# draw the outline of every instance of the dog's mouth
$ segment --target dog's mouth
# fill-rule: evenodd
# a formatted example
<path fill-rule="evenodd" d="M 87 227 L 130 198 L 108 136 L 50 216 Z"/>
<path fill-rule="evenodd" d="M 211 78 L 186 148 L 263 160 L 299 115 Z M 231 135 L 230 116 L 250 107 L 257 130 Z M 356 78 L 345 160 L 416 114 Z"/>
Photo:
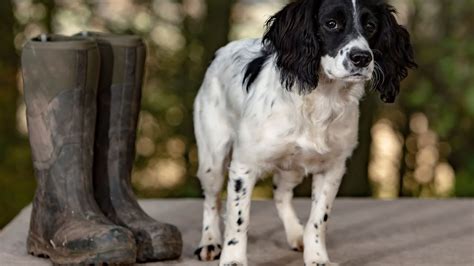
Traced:
<path fill-rule="evenodd" d="M 367 81 L 371 79 L 372 77 L 372 75 L 370 74 L 355 73 L 348 75 L 342 78 L 344 81 L 353 82 Z"/>
<path fill-rule="evenodd" d="M 363 82 L 368 81 L 372 79 L 373 71 L 371 71 L 367 69 L 363 70 L 362 69 L 358 71 L 352 71 L 347 74 L 343 76 L 334 75 L 332 71 L 328 70 L 325 71 L 326 76 L 331 80 L 338 80 L 346 82 Z"/>

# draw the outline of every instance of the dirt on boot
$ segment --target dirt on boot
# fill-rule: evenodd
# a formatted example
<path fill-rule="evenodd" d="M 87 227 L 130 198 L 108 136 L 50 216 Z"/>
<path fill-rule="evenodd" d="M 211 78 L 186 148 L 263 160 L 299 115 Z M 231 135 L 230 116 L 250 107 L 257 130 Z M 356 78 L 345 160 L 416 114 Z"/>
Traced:
<path fill-rule="evenodd" d="M 38 256 L 49 257 L 54 264 L 127 264 L 134 263 L 136 259 L 136 247 L 133 235 L 128 229 L 114 224 L 103 215 L 94 199 L 92 184 L 93 151 L 96 111 L 96 92 L 99 78 L 100 58 L 98 47 L 94 40 L 53 35 L 42 35 L 25 44 L 22 54 L 22 65 L 29 137 L 37 183 L 37 188 L 34 199 L 29 233 L 27 241 L 28 253 Z"/>

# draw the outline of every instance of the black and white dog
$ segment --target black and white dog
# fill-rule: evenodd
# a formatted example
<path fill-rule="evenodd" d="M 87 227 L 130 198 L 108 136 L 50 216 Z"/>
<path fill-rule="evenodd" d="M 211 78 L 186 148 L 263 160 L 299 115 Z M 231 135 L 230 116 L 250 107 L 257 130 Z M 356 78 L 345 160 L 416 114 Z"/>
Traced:
<path fill-rule="evenodd" d="M 269 19 L 264 39 L 252 39 L 233 42 L 220 49 L 208 70 L 195 102 L 194 118 L 199 158 L 198 176 L 205 194 L 202 237 L 196 256 L 202 260 L 220 259 L 220 265 L 247 265 L 246 246 L 252 190 L 258 178 L 269 171 L 274 173 L 274 195 L 279 216 L 283 222 L 289 244 L 294 250 L 304 250 L 304 259 L 306 266 L 329 262 L 325 244 L 326 224 L 345 169 L 345 162 L 357 145 L 359 102 L 363 96 L 366 83 L 370 83 L 380 94 L 383 102 L 393 102 L 399 91 L 400 81 L 407 77 L 408 69 L 416 67 L 408 31 L 397 23 L 394 9 L 383 0 L 298 0 L 289 4 Z M 294 188 L 308 173 L 313 175 L 311 215 L 305 227 L 300 224 L 291 203 Z M 219 228 L 219 197 L 227 170 L 229 174 L 227 208 L 224 243 Z"/>

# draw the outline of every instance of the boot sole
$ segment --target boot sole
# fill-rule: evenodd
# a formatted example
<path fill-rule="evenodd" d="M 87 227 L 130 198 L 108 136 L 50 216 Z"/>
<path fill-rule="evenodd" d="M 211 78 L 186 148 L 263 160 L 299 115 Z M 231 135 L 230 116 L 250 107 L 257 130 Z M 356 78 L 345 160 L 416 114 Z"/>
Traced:
<path fill-rule="evenodd" d="M 126 248 L 122 249 L 100 250 L 87 253 L 74 253 L 59 247 L 51 247 L 51 244 L 46 242 L 40 238 L 30 234 L 27 243 L 27 249 L 29 254 L 39 257 L 48 258 L 52 261 L 54 265 L 74 265 L 81 264 L 90 265 L 88 264 L 97 265 L 132 265 L 136 262 L 135 251 Z"/>

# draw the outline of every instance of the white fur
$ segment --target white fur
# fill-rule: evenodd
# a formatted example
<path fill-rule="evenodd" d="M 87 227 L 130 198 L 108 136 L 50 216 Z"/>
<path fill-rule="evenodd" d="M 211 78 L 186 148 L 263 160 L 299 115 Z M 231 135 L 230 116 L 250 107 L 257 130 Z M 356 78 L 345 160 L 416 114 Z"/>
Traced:
<path fill-rule="evenodd" d="M 312 262 L 324 263 L 329 261 L 325 246 L 325 227 L 324 216 L 329 214 L 345 169 L 345 162 L 357 144 L 359 101 L 364 93 L 364 80 L 333 80 L 323 65 L 319 86 L 308 95 L 300 95 L 296 87 L 290 92 L 284 89 L 280 83 L 280 74 L 275 65 L 275 58 L 271 57 L 264 66 L 260 74 L 247 93 L 243 81 L 246 66 L 262 49 L 260 38 L 233 42 L 218 51 L 215 59 L 207 71 L 204 81 L 195 101 L 194 117 L 199 159 L 198 175 L 205 194 L 203 226 L 200 255 L 204 259 L 215 259 L 219 250 L 210 252 L 205 247 L 209 245 L 222 245 L 221 266 L 234 262 L 247 266 L 246 248 L 251 195 L 255 182 L 266 172 L 275 172 L 274 182 L 277 187 L 274 194 L 278 213 L 283 222 L 289 244 L 292 248 L 301 249 L 305 246 L 305 263 L 310 266 Z M 291 205 L 292 189 L 309 173 L 313 174 L 313 199 L 310 218 L 305 228 L 300 223 Z M 218 214 L 219 197 L 229 162 L 229 176 L 225 239 L 222 244 Z M 350 45 L 364 45 L 359 42 Z"/>

